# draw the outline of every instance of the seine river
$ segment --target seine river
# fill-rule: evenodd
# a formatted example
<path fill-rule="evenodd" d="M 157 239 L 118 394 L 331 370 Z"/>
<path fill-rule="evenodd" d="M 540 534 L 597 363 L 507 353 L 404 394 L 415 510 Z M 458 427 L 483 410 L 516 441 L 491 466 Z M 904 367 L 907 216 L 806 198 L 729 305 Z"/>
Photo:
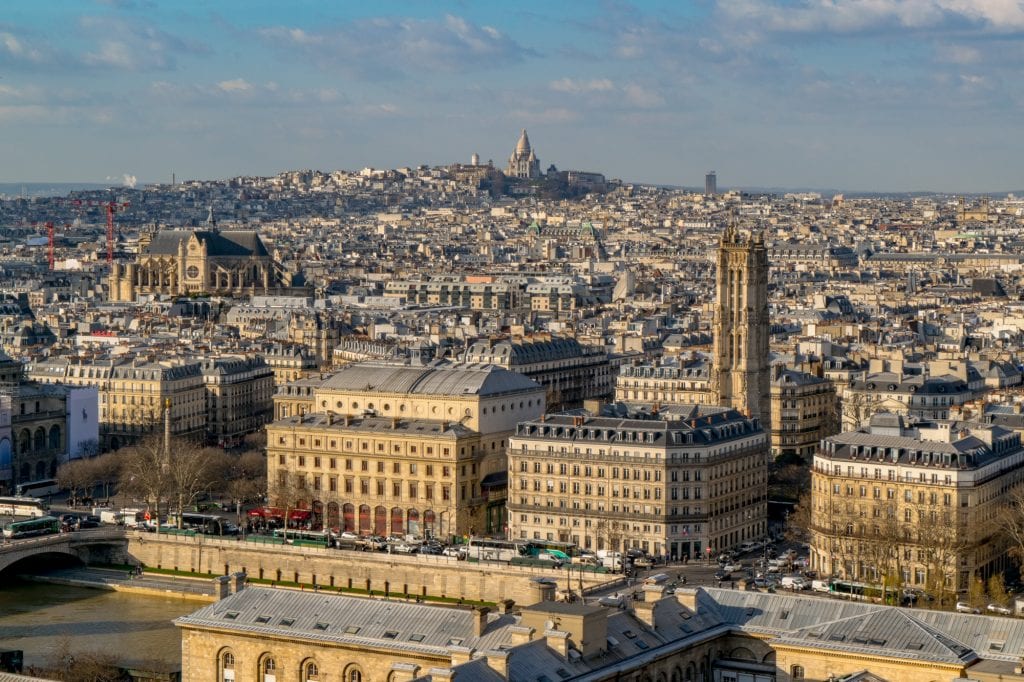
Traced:
<path fill-rule="evenodd" d="M 0 649 L 20 649 L 24 651 L 26 672 L 29 665 L 47 665 L 65 641 L 72 652 L 93 651 L 109 652 L 119 657 L 122 665 L 143 664 L 150 660 L 180 666 L 180 632 L 171 622 L 174 618 L 194 611 L 203 606 L 203 602 L 179 599 L 142 596 L 103 590 L 26 582 L 13 579 L 0 586 Z"/>

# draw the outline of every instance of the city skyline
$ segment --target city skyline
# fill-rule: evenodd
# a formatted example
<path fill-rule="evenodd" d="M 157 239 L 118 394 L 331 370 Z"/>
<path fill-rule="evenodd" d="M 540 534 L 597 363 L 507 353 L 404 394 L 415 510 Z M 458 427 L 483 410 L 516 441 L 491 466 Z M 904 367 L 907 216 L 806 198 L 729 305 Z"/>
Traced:
<path fill-rule="evenodd" d="M 174 172 L 179 179 L 266 175 L 293 168 L 347 169 L 466 162 L 473 153 L 503 169 L 521 128 L 527 128 L 541 165 L 596 171 L 629 181 L 698 187 L 707 169 L 717 168 L 722 187 L 818 187 L 854 191 L 998 191 L 1016 188 L 1013 139 L 1020 133 L 1024 99 L 1011 87 L 1024 59 L 1024 4 L 1013 0 L 980 4 L 940 0 L 827 3 L 774 1 L 523 4 L 515 12 L 462 2 L 322 6 L 317 3 L 225 2 L 211 8 L 197 0 L 166 6 L 143 0 L 68 1 L 46 5 L 13 1 L 0 28 L 0 119 L 7 131 L 6 163 L 0 182 L 168 182 Z"/>

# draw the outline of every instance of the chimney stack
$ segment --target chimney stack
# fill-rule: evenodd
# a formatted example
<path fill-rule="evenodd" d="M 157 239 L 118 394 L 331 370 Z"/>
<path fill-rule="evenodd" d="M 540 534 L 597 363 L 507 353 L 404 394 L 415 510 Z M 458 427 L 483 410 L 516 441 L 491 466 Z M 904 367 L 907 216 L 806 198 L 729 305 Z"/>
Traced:
<path fill-rule="evenodd" d="M 495 671 L 501 679 L 509 679 L 509 668 L 508 661 L 510 652 L 501 650 L 487 650 L 485 654 L 488 667 Z"/>
<path fill-rule="evenodd" d="M 474 636 L 481 637 L 484 633 L 487 627 L 488 621 L 488 615 L 491 610 L 487 607 L 475 607 L 473 610 L 473 616 Z"/>

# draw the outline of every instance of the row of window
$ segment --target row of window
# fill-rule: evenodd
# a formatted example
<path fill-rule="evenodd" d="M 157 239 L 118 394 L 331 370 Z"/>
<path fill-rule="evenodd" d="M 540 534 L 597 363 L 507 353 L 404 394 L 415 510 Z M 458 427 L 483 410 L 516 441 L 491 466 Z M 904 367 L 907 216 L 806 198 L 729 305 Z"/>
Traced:
<path fill-rule="evenodd" d="M 435 491 L 439 489 L 441 501 L 451 500 L 452 486 L 448 484 L 437 486 L 433 483 L 423 483 L 421 489 L 419 481 L 391 481 L 391 498 L 398 500 L 403 499 L 403 489 L 407 489 L 408 494 L 404 499 L 415 500 L 420 499 L 420 493 L 422 489 L 424 499 L 430 501 L 435 499 Z M 297 489 L 305 491 L 308 487 L 317 492 L 325 490 L 322 475 L 313 475 L 310 481 L 302 472 L 292 475 Z M 359 494 L 369 496 L 374 489 L 376 497 L 384 497 L 388 488 L 386 481 L 380 480 L 372 482 L 368 479 L 358 479 Z M 468 495 L 475 498 L 478 494 L 478 485 L 475 481 L 470 484 L 460 484 L 460 501 L 465 501 Z M 357 480 L 345 477 L 342 481 L 342 489 L 345 494 L 355 494 Z M 339 478 L 331 475 L 327 480 L 327 492 L 339 493 Z M 289 483 L 289 471 L 278 471 L 278 484 L 284 488 Z"/>

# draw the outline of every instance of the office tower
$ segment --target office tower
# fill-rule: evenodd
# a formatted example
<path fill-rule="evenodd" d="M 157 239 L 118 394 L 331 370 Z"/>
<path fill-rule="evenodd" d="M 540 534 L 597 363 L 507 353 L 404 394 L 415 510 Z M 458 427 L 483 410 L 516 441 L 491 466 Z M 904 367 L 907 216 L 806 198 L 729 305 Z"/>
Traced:
<path fill-rule="evenodd" d="M 713 196 L 717 194 L 717 180 L 715 171 L 709 171 L 705 177 L 705 195 Z"/>

